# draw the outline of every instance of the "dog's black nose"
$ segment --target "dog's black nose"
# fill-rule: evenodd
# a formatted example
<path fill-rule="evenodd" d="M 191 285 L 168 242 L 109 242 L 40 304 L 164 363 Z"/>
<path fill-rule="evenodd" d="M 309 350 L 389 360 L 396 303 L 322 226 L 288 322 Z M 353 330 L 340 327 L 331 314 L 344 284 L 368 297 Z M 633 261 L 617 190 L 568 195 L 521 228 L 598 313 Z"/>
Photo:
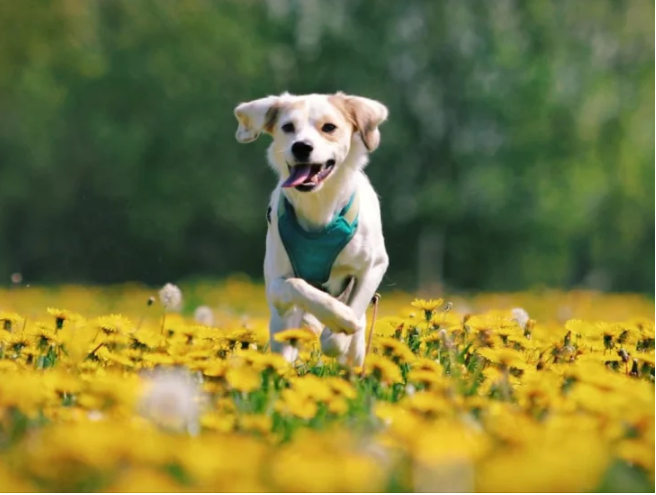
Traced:
<path fill-rule="evenodd" d="M 293 144 L 291 149 L 294 157 L 300 161 L 308 161 L 310 155 L 313 150 L 313 146 L 306 142 L 302 141 L 298 141 Z"/>

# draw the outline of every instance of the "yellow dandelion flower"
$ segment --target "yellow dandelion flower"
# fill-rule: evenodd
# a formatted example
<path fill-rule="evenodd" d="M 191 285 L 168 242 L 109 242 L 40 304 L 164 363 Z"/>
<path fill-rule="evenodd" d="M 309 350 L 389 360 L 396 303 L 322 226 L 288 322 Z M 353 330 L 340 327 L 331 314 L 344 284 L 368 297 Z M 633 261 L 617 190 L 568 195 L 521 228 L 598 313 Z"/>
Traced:
<path fill-rule="evenodd" d="M 44 379 L 44 386 L 55 391 L 57 393 L 61 395 L 66 394 L 72 394 L 80 392 L 82 390 L 83 384 L 79 378 L 71 374 L 53 371 L 54 372 L 44 373 L 43 377 Z"/>
<path fill-rule="evenodd" d="M 416 298 L 415 300 L 411 302 L 411 306 L 425 311 L 430 311 L 430 312 L 434 311 L 443 304 L 443 299 L 440 298 L 436 299 L 430 299 L 428 300 Z"/>
<path fill-rule="evenodd" d="M 316 402 L 302 394 L 290 389 L 284 389 L 281 394 L 281 399 L 279 399 L 275 406 L 276 410 L 282 414 L 292 415 L 302 419 L 310 420 L 316 415 L 318 408 Z"/>
<path fill-rule="evenodd" d="M 237 407 L 234 401 L 229 397 L 219 397 L 215 402 L 215 406 L 217 411 L 224 413 L 228 413 L 232 414 L 237 412 Z"/>
<path fill-rule="evenodd" d="M 24 318 L 18 314 L 13 312 L 4 311 L 0 311 L 0 323 L 3 329 L 10 332 L 23 325 L 24 321 Z"/>
<path fill-rule="evenodd" d="M 44 386 L 43 378 L 34 374 L 19 374 L 7 379 L 0 380 L 0 396 L 3 408 L 7 408 L 14 407 L 22 412 L 26 414 L 31 414 L 51 400 L 55 398 L 54 392 Z"/>
<path fill-rule="evenodd" d="M 565 322 L 565 327 L 567 331 L 572 331 L 574 335 L 588 336 L 592 333 L 597 334 L 597 328 L 593 325 L 587 322 L 577 319 L 570 319 Z"/>
<path fill-rule="evenodd" d="M 175 359 L 172 356 L 160 353 L 147 353 L 143 355 L 142 359 L 144 363 L 148 363 L 152 365 L 171 365 L 175 363 Z"/>
<path fill-rule="evenodd" d="M 402 377 L 400 369 L 394 362 L 387 358 L 376 354 L 370 354 L 366 357 L 364 366 L 366 375 L 371 376 L 382 382 L 389 384 L 402 382 Z"/>
<path fill-rule="evenodd" d="M 243 349 L 247 349 L 250 345 L 259 341 L 259 337 L 254 331 L 247 329 L 241 329 L 230 332 L 224 338 L 233 345 L 239 345 Z"/>
<path fill-rule="evenodd" d="M 158 333 L 151 331 L 147 329 L 139 329 L 130 335 L 130 339 L 132 339 L 132 343 L 133 347 L 140 348 L 149 349 L 153 350 L 159 348 L 164 344 L 165 340 L 163 336 Z"/>
<path fill-rule="evenodd" d="M 235 415 L 222 413 L 215 412 L 210 412 L 200 417 L 200 424 L 203 428 L 224 433 L 229 433 L 233 431 L 237 423 Z"/>
<path fill-rule="evenodd" d="M 238 368 L 232 368 L 227 371 L 225 376 L 228 383 L 235 390 L 248 393 L 259 389 L 262 384 L 260 373 L 253 369 L 248 367 L 242 367 Z"/>
<path fill-rule="evenodd" d="M 494 340 L 499 340 L 502 345 L 509 345 L 509 338 L 518 341 L 526 341 L 524 327 L 520 326 L 517 321 L 504 315 L 498 315 L 492 314 L 490 315 L 476 315 L 471 317 L 467 323 L 468 327 L 477 330 L 480 338 L 489 338 L 493 340 L 492 345 L 494 345 Z"/>
<path fill-rule="evenodd" d="M 46 309 L 48 313 L 55 318 L 55 325 L 58 330 L 62 329 L 66 321 L 82 321 L 83 317 L 76 313 L 64 309 L 52 308 L 50 307 Z"/>
<path fill-rule="evenodd" d="M 443 304 L 443 299 L 431 299 L 427 300 L 423 299 L 416 299 L 411 302 L 411 306 L 424 311 L 424 318 L 426 322 L 430 322 L 436 309 Z"/>
<path fill-rule="evenodd" d="M 152 468 L 140 467 L 133 467 L 121 473 L 119 477 L 108 487 L 108 492 L 113 493 L 174 493 L 184 491 L 184 487 L 160 470 Z"/>
<path fill-rule="evenodd" d="M 188 359 L 193 360 L 207 360 L 212 358 L 214 354 L 212 345 L 204 345 L 200 346 L 197 346 L 187 351 L 186 355 Z"/>
<path fill-rule="evenodd" d="M 107 361 L 113 363 L 128 367 L 134 367 L 134 362 L 128 357 L 118 353 L 109 351 L 107 351 L 103 354 L 102 358 Z"/>
<path fill-rule="evenodd" d="M 192 361 L 187 364 L 188 369 L 195 372 L 201 372 L 203 375 L 209 369 L 215 366 L 215 362 L 209 359 L 202 360 Z M 217 376 L 223 376 L 227 370 L 225 367 L 226 366 L 224 361 L 219 361 L 221 368 L 217 372 Z M 204 375 L 209 377 L 210 375 Z"/>
<path fill-rule="evenodd" d="M 76 368 L 83 375 L 87 374 L 91 374 L 97 371 L 101 368 L 101 364 L 97 361 L 91 360 L 84 360 L 76 364 Z"/>
<path fill-rule="evenodd" d="M 432 390 L 438 389 L 443 390 L 450 388 L 450 382 L 448 378 L 433 371 L 417 369 L 411 369 L 407 376 L 407 381 L 410 383 L 420 384 L 425 388 Z"/>
<path fill-rule="evenodd" d="M 650 445 L 646 442 L 635 439 L 625 439 L 620 442 L 616 448 L 617 453 L 620 458 L 632 464 L 639 466 L 648 472 L 652 471 L 654 467 L 655 462 L 654 445 Z"/>
<path fill-rule="evenodd" d="M 374 348 L 379 350 L 381 354 L 393 358 L 397 361 L 403 363 L 409 363 L 415 360 L 414 354 L 406 344 L 394 338 L 388 337 L 377 337 L 374 341 Z"/>
<path fill-rule="evenodd" d="M 96 328 L 108 335 L 115 333 L 126 333 L 132 330 L 133 326 L 130 320 L 121 315 L 112 314 L 112 315 L 98 317 L 92 324 Z"/>
<path fill-rule="evenodd" d="M 35 346 L 36 342 L 34 336 L 28 334 L 22 333 L 24 334 L 12 334 L 9 338 L 5 340 L 7 348 L 8 349 L 19 354 L 22 349 Z"/>
<path fill-rule="evenodd" d="M 384 423 L 389 425 L 398 420 L 406 419 L 410 416 L 408 411 L 399 403 L 392 403 L 380 401 L 375 403 L 373 411 L 374 415 Z"/>
<path fill-rule="evenodd" d="M 334 394 L 343 397 L 347 399 L 354 399 L 357 394 L 351 383 L 341 378 L 337 377 L 327 377 L 322 380 L 332 390 Z"/>
<path fill-rule="evenodd" d="M 10 360 L 0 360 L 0 373 L 13 373 L 19 370 L 19 365 L 16 361 Z"/>
<path fill-rule="evenodd" d="M 237 422 L 240 429 L 244 431 L 249 431 L 258 433 L 262 435 L 267 435 L 271 432 L 273 423 L 272 417 L 264 414 L 250 414 L 239 417 Z"/>
<path fill-rule="evenodd" d="M 292 369 L 293 369 L 289 362 L 280 354 L 267 353 L 269 354 L 261 354 L 255 366 L 263 371 L 272 371 L 279 374 L 283 374 Z"/>
<path fill-rule="evenodd" d="M 332 390 L 328 384 L 322 379 L 315 375 L 309 375 L 295 378 L 290 381 L 293 389 L 299 394 L 318 402 L 325 402 L 331 399 L 334 395 Z"/>
<path fill-rule="evenodd" d="M 639 361 L 647 364 L 651 367 L 654 368 L 655 364 L 655 357 L 653 351 L 650 353 L 643 352 L 637 353 L 633 353 L 631 356 Z"/>
<path fill-rule="evenodd" d="M 513 386 L 518 384 L 520 381 L 506 370 L 488 366 L 481 372 L 485 380 L 478 389 L 479 393 L 486 394 L 492 393 L 495 390 L 501 394 L 503 398 L 508 399 L 512 394 Z"/>
<path fill-rule="evenodd" d="M 106 346 L 113 347 L 128 346 L 131 342 L 129 336 L 121 333 L 101 333 L 98 337 L 93 343 L 97 345 L 101 343 Z"/>
<path fill-rule="evenodd" d="M 243 365 L 255 368 L 259 371 L 261 371 L 259 364 L 263 354 L 258 351 L 254 349 L 238 349 L 231 355 L 230 360 L 231 364 L 235 366 L 239 366 Z"/>
<path fill-rule="evenodd" d="M 61 345 L 61 340 L 54 329 L 48 327 L 47 325 L 40 322 L 36 322 L 32 328 L 30 328 L 30 333 L 36 341 L 36 345 L 41 348 L 50 346 L 51 345 Z"/>
<path fill-rule="evenodd" d="M 349 409 L 348 403 L 344 397 L 334 396 L 327 403 L 327 407 L 329 412 L 336 415 L 342 415 L 347 413 Z"/>
<path fill-rule="evenodd" d="M 421 370 L 430 371 L 436 373 L 440 375 L 443 374 L 443 369 L 441 365 L 438 361 L 427 358 L 417 358 L 412 364 L 412 370 Z"/>
<path fill-rule="evenodd" d="M 641 338 L 652 338 L 656 337 L 656 329 L 655 324 L 653 320 L 647 320 L 639 319 L 641 320 L 636 320 L 635 324 L 637 328 L 640 333 Z"/>
<path fill-rule="evenodd" d="M 35 493 L 37 489 L 32 483 L 16 473 L 15 469 L 8 467 L 3 462 L 0 466 L 0 479 L 3 492 L 8 493 L 28 493 L 30 492 Z"/>
<path fill-rule="evenodd" d="M 374 334 L 381 336 L 394 336 L 400 339 L 403 334 L 405 325 L 403 320 L 398 317 L 386 316 L 377 319 L 374 324 Z"/>
<path fill-rule="evenodd" d="M 449 412 L 453 410 L 452 405 L 443 397 L 427 391 L 422 391 L 414 394 L 403 399 L 402 404 L 407 410 L 425 417 L 434 418 L 440 415 L 448 414 Z"/>
<path fill-rule="evenodd" d="M 289 329 L 280 332 L 274 335 L 274 340 L 279 343 L 287 344 L 293 347 L 298 347 L 308 343 L 317 341 L 318 337 L 311 331 L 307 329 Z"/>
<path fill-rule="evenodd" d="M 178 332 L 179 336 L 183 337 L 187 343 L 191 343 L 195 341 L 204 339 L 211 336 L 211 330 L 207 327 L 200 325 L 184 325 Z"/>
<path fill-rule="evenodd" d="M 527 365 L 526 360 L 522 353 L 511 348 L 480 348 L 475 352 L 480 356 L 495 364 L 509 368 L 524 369 Z"/>
<path fill-rule="evenodd" d="M 446 335 L 444 331 L 440 330 L 441 331 L 432 331 L 425 334 L 420 337 L 420 341 L 425 344 L 430 344 L 443 341 Z"/>
<path fill-rule="evenodd" d="M 533 445 L 523 449 L 508 450 L 489 457 L 480 466 L 476 479 L 476 492 L 504 492 L 510 487 L 518 493 L 555 492 L 591 492 L 601 481 L 601 477 L 608 467 L 609 459 L 607 448 L 602 440 L 589 434 L 579 435 L 564 438 L 558 443 L 545 444 L 542 434 L 533 437 Z"/>

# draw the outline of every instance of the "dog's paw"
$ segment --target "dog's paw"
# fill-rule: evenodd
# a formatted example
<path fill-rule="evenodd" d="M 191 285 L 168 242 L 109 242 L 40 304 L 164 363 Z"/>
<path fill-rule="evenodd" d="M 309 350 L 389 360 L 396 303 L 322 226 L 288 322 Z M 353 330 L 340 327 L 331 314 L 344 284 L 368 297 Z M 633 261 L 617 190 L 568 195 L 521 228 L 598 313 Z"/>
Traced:
<path fill-rule="evenodd" d="M 356 334 L 362 327 L 361 321 L 349 307 L 345 306 L 342 310 L 336 313 L 334 318 L 334 322 L 328 325 L 334 333 L 342 333 L 348 335 Z"/>
<path fill-rule="evenodd" d="M 320 337 L 321 348 L 323 354 L 329 357 L 344 359 L 348 350 L 350 340 L 346 335 L 333 332 L 327 328 L 324 328 Z"/>

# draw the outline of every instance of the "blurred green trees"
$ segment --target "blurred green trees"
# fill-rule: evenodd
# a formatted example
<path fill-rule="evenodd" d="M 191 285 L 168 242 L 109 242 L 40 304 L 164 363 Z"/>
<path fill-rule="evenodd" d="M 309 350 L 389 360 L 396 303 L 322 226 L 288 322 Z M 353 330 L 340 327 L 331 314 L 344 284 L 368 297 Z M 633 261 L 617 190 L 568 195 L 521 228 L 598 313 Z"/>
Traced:
<path fill-rule="evenodd" d="M 343 91 L 379 99 L 390 108 L 390 119 L 382 129 L 383 140 L 367 171 L 381 197 L 391 267 L 382 288 L 441 282 L 462 289 L 518 289 L 537 285 L 564 286 L 587 285 L 605 289 L 654 291 L 654 3 L 650 0 L 494 0 L 407 0 L 400 2 L 367 0 L 159 1 L 21 0 L 0 5 L 0 281 L 18 270 L 28 281 L 164 281 L 192 275 L 215 277 L 241 270 L 260 277 L 264 248 L 265 210 L 275 178 L 265 163 L 266 137 L 247 147 L 235 142 L 233 108 L 240 102 L 270 94 Z"/>

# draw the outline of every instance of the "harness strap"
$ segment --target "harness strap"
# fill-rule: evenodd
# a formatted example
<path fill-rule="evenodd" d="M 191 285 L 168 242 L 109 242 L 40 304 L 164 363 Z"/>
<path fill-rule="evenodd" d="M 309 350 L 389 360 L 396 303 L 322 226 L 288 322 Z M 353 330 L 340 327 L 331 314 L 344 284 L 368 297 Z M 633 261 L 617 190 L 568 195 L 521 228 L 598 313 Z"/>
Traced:
<path fill-rule="evenodd" d="M 359 196 L 355 192 L 350 198 L 348 202 L 333 218 L 325 228 L 319 231 L 305 231 L 298 222 L 294 208 L 282 192 L 278 199 L 277 214 L 280 237 L 289 257 L 295 276 L 302 278 L 312 285 L 323 290 L 323 285 L 328 281 L 335 259 L 352 238 L 358 226 L 359 206 Z M 270 205 L 266 215 L 270 224 L 272 209 Z"/>
<path fill-rule="evenodd" d="M 339 216 L 342 216 L 351 226 L 359 215 L 359 196 L 356 190 L 343 209 L 339 212 Z M 278 201 L 277 215 L 280 219 L 285 213 L 286 206 L 285 205 L 288 201 L 281 191 Z M 272 209 L 270 205 L 267 210 L 267 219 L 270 224 L 271 221 L 271 213 Z"/>

